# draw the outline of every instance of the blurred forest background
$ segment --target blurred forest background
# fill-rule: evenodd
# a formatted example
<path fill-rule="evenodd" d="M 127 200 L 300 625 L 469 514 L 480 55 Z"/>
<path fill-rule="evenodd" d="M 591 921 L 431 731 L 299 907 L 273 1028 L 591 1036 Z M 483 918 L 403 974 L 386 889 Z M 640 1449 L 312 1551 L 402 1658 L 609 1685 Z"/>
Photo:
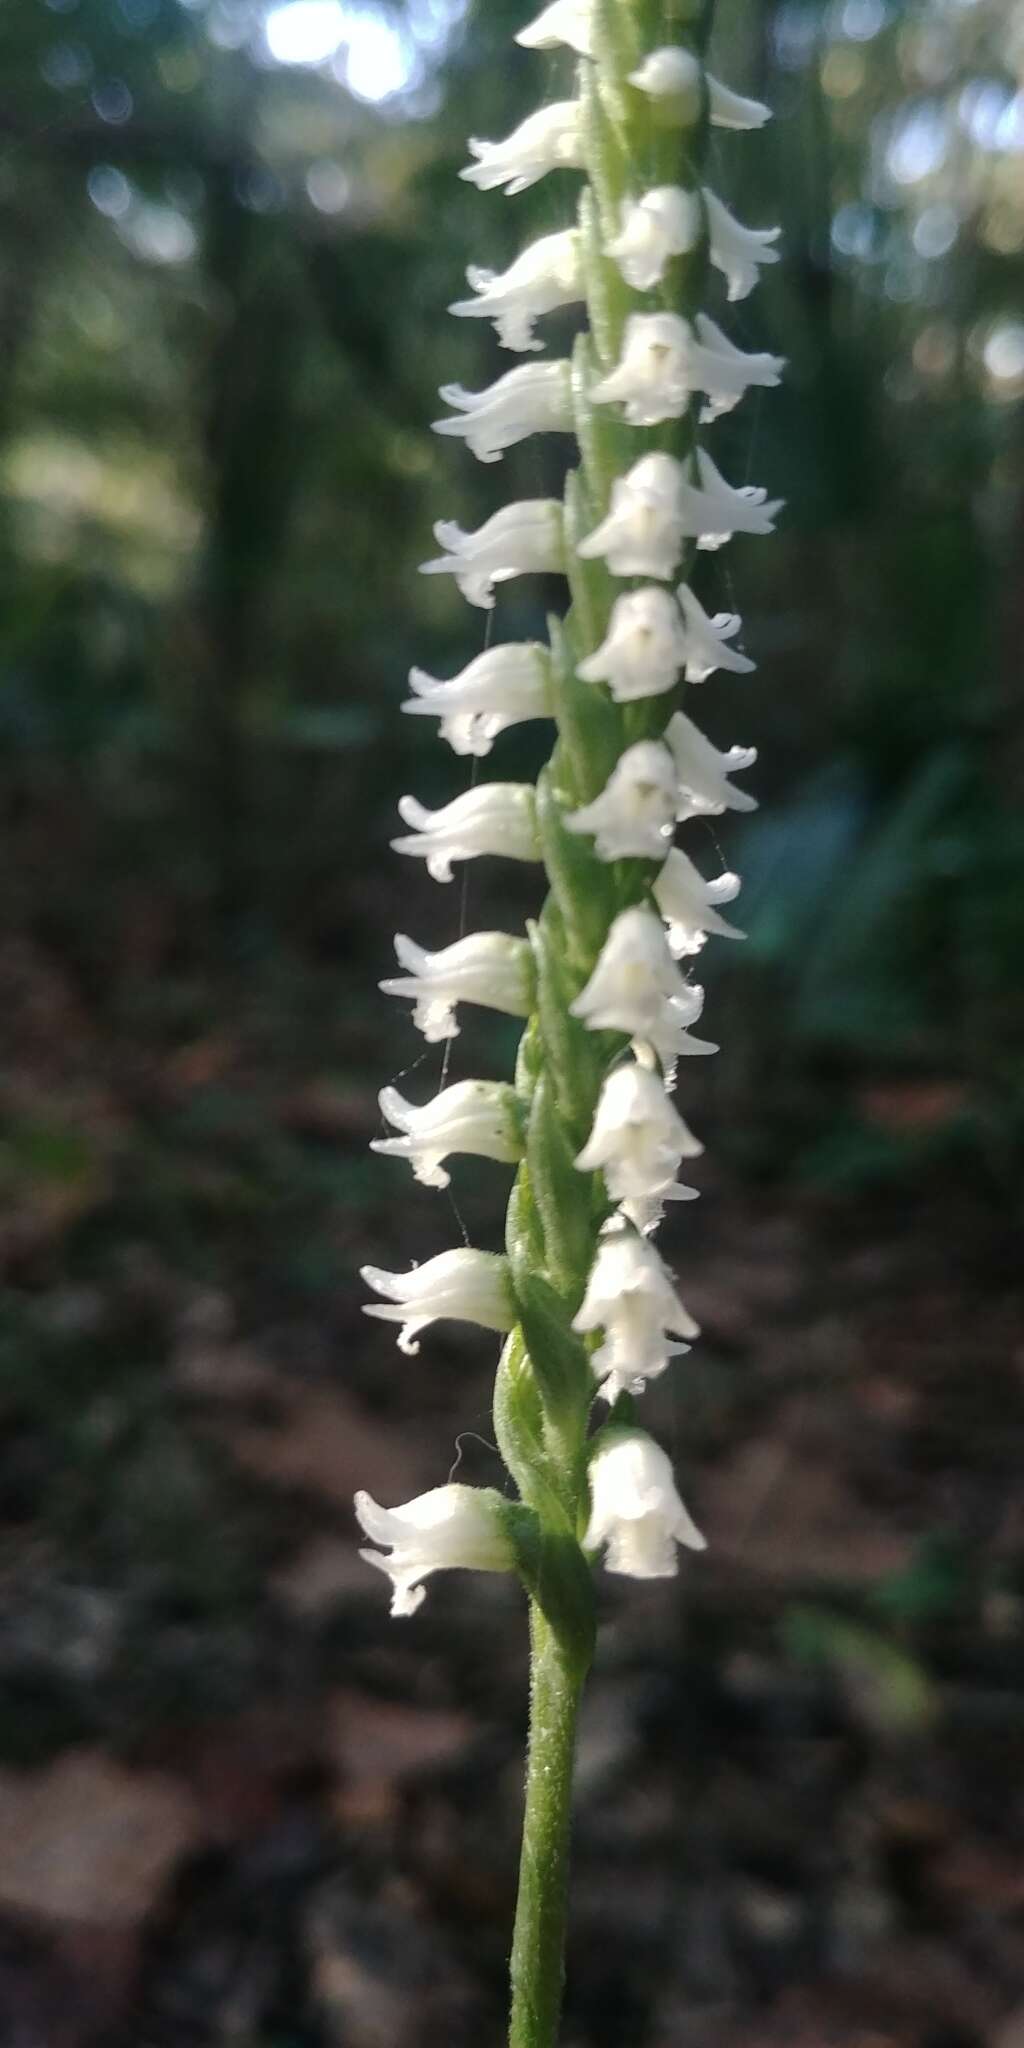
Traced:
<path fill-rule="evenodd" d="M 493 471 L 430 435 L 440 381 L 480 386 L 504 366 L 492 340 L 444 316 L 469 260 L 495 263 L 569 215 L 575 180 L 560 175 L 510 204 L 458 183 L 467 133 L 500 137 L 535 103 L 570 91 L 570 58 L 514 52 L 509 1 L 413 0 L 393 14 L 366 0 L 6 0 L 0 12 L 0 1259 L 5 1274 L 0 1346 L 0 2040 L 9 2048 L 450 2048 L 499 2041 L 517 1826 L 526 1644 L 516 1591 L 498 1580 L 435 1581 L 421 1619 L 397 1628 L 353 1547 L 352 1486 L 396 1501 L 449 1474 L 493 1482 L 487 1344 L 446 1327 L 411 1365 L 360 1314 L 359 1261 L 401 1266 L 460 1239 L 499 1244 L 505 1175 L 456 1170 L 454 1206 L 368 1154 L 379 1085 L 406 1069 L 417 1100 L 437 1085 L 438 1059 L 376 990 L 396 924 L 430 943 L 456 937 L 461 905 L 389 853 L 397 794 L 454 795 L 467 770 L 398 710 L 410 661 L 449 675 L 482 645 L 482 616 L 416 573 L 438 515 L 477 520 L 505 498 L 559 490 L 567 446 L 529 445 Z M 720 556 L 705 592 L 742 610 L 757 677 L 715 679 L 696 713 L 719 743 L 757 742 L 759 813 L 690 849 L 743 871 L 746 944 L 700 963 L 720 1059 L 685 1081 L 684 1106 L 708 1144 L 701 1199 L 665 1239 L 706 1335 L 685 1368 L 647 1397 L 712 1546 L 674 1588 L 603 1584 L 601 1656 L 584 1727 L 567 2048 L 1020 2048 L 1024 2042 L 1024 1535 L 1020 1189 L 1024 920 L 1024 17 L 1011 0 L 720 0 L 713 68 L 777 109 L 765 134 L 716 141 L 716 178 L 744 220 L 784 223 L 785 260 L 728 324 L 738 341 L 788 355 L 787 385 L 715 428 L 722 467 L 787 497 L 780 536 Z M 468 879 L 467 923 L 521 925 L 536 882 L 480 863 Z M 511 1029 L 467 1018 L 451 1076 L 508 1071 Z M 499 598 L 500 638 L 543 630 L 543 595 L 527 580 Z M 539 738 L 501 741 L 499 773 L 531 774 Z"/>

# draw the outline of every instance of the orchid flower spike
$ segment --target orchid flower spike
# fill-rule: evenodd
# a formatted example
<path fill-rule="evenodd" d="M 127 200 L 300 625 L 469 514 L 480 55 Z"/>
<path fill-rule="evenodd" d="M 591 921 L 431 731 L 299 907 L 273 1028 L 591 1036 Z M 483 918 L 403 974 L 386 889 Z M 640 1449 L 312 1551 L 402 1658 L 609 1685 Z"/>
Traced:
<path fill-rule="evenodd" d="M 547 104 L 525 119 L 504 141 L 496 143 L 469 138 L 468 148 L 476 161 L 461 171 L 460 176 L 484 192 L 504 185 L 510 197 L 527 189 L 553 168 L 580 169 L 584 164 L 581 107 L 577 100 Z"/>
<path fill-rule="evenodd" d="M 745 227 L 709 188 L 709 127 L 757 130 L 769 111 L 707 73 L 699 0 L 661 9 L 661 47 L 654 12 L 580 0 L 536 0 L 542 10 L 515 38 L 527 50 L 574 49 L 579 97 L 551 99 L 499 140 L 471 139 L 463 179 L 483 192 L 522 193 L 554 170 L 586 174 L 576 221 L 534 239 L 502 272 L 473 266 L 455 316 L 488 321 L 519 364 L 478 390 L 446 382 L 434 431 L 490 466 L 533 435 L 574 435 L 580 452 L 561 501 L 546 497 L 507 503 L 472 531 L 441 519 L 425 574 L 452 578 L 470 605 L 492 611 L 498 585 L 521 576 L 561 576 L 569 586 L 568 611 L 549 621 L 548 638 L 485 646 L 447 681 L 413 667 L 404 711 L 433 720 L 455 754 L 484 757 L 504 730 L 541 718 L 555 722 L 557 743 L 535 782 L 475 782 L 433 810 L 404 795 L 396 848 L 448 882 L 455 864 L 483 854 L 545 864 L 549 895 L 523 935 L 474 931 L 432 952 L 399 933 L 385 993 L 407 999 L 428 1045 L 457 1037 L 461 1002 L 525 1021 L 513 1079 L 449 1079 L 447 1052 L 431 1099 L 418 1104 L 392 1084 L 382 1090 L 375 1152 L 402 1162 L 422 1186 L 445 1189 L 458 1154 L 516 1169 L 502 1254 L 461 1245 L 398 1272 L 366 1266 L 369 1316 L 395 1324 L 404 1353 L 433 1321 L 451 1318 L 503 1336 L 495 1387 L 495 1439 L 518 1498 L 450 1483 L 390 1509 L 357 1495 L 367 1561 L 390 1578 L 394 1615 L 416 1611 L 429 1573 L 451 1567 L 516 1572 L 532 1607 L 531 1730 L 509 2040 L 555 2048 L 564 1870 L 544 1842 L 567 1834 L 576 1696 L 593 1649 L 592 1567 L 639 1579 L 674 1575 L 680 1547 L 704 1548 L 663 1451 L 629 1420 L 630 1404 L 700 1333 L 651 1237 L 666 1207 L 696 1198 L 682 1164 L 703 1150 L 670 1098 L 677 1060 L 718 1050 L 695 1034 L 705 998 L 689 971 L 709 937 L 743 938 L 723 913 L 741 886 L 730 870 L 708 877 L 674 841 L 680 823 L 757 808 L 737 777 L 757 760 L 753 747 L 718 748 L 677 706 L 679 684 L 752 671 L 736 611 L 710 611 L 700 560 L 735 535 L 770 535 L 781 506 L 756 485 L 730 485 L 706 451 L 707 428 L 751 391 L 779 383 L 782 358 L 740 348 L 701 306 L 708 287 L 743 300 L 777 256 L 778 230 Z M 569 354 L 545 356 L 536 323 L 583 300 L 590 324 Z"/>
<path fill-rule="evenodd" d="M 487 648 L 450 681 L 436 679 L 417 667 L 410 670 L 409 684 L 415 695 L 401 706 L 409 714 L 438 717 L 440 735 L 458 755 L 486 756 L 496 736 L 509 727 L 551 714 L 550 693 L 550 660 L 547 648 L 536 642 L 512 643 Z"/>
<path fill-rule="evenodd" d="M 689 857 L 679 848 L 672 848 L 653 886 L 653 894 L 667 926 L 667 937 L 670 950 L 676 959 L 694 955 L 701 950 L 708 934 L 742 940 L 746 935 L 721 916 L 716 906 L 734 900 L 741 888 L 740 876 L 726 871 L 712 881 L 706 881 Z"/>
<path fill-rule="evenodd" d="M 588 1029 L 619 1031 L 653 1048 L 666 1069 L 681 1055 L 711 1054 L 719 1049 L 711 1042 L 689 1037 L 689 1027 L 699 1019 L 703 1006 L 703 989 L 684 981 L 673 958 L 659 917 L 649 908 L 639 904 L 622 911 L 613 922 L 588 983 L 569 1007 Z"/>
<path fill-rule="evenodd" d="M 393 1085 L 380 1090 L 380 1114 L 403 1135 L 372 1140 L 370 1149 L 379 1154 L 406 1160 L 420 1184 L 440 1189 L 450 1186 L 450 1177 L 441 1164 L 452 1153 L 486 1158 L 502 1163 L 516 1163 L 522 1155 L 521 1115 L 515 1091 L 509 1084 L 469 1079 L 444 1089 L 421 1108 L 407 1101 Z"/>
<path fill-rule="evenodd" d="M 494 585 L 524 573 L 560 573 L 564 566 L 562 507 L 557 500 L 518 501 L 499 510 L 474 533 L 466 533 L 454 522 L 436 521 L 434 534 L 445 555 L 421 565 L 421 574 L 452 574 L 467 601 L 486 610 L 494 608 Z"/>
<path fill-rule="evenodd" d="M 444 883 L 451 882 L 453 863 L 482 855 L 499 855 L 526 862 L 539 860 L 541 851 L 537 840 L 534 788 L 529 784 L 494 783 L 471 788 L 434 813 L 410 796 L 401 797 L 398 808 L 403 821 L 415 829 L 391 842 L 394 851 L 424 859 L 432 879 Z"/>
<path fill-rule="evenodd" d="M 574 228 L 543 237 L 526 248 L 505 273 L 498 274 L 475 265 L 467 270 L 467 280 L 477 297 L 452 303 L 448 311 L 459 317 L 491 317 L 501 345 L 514 352 L 539 351 L 543 345 L 533 335 L 533 322 L 547 312 L 577 302 L 584 293 L 579 236 Z"/>
<path fill-rule="evenodd" d="M 639 1430 L 611 1428 L 601 1434 L 589 1465 L 591 1513 L 583 1545 L 590 1550 L 605 1547 L 605 1567 L 611 1572 L 643 1580 L 677 1575 L 677 1544 L 701 1551 L 707 1545 L 677 1493 L 670 1459 L 651 1437 Z"/>
<path fill-rule="evenodd" d="M 481 393 L 470 393 L 457 383 L 441 387 L 441 400 L 456 409 L 456 416 L 435 422 L 433 430 L 441 435 L 463 438 L 476 457 L 486 464 L 499 460 L 505 450 L 537 432 L 568 432 L 572 424 L 571 376 L 568 360 L 518 365 Z"/>
<path fill-rule="evenodd" d="M 675 1338 L 693 1339 L 700 1329 L 679 1298 L 664 1263 L 652 1243 L 629 1226 L 614 1225 L 601 1236 L 581 1307 L 573 1321 L 573 1330 L 584 1335 L 603 1329 L 603 1343 L 591 1354 L 590 1363 L 602 1397 L 612 1404 L 621 1393 L 641 1394 L 647 1382 L 663 1373 L 672 1359 L 690 1348 Z"/>
<path fill-rule="evenodd" d="M 384 1572 L 392 1581 L 391 1615 L 401 1618 L 416 1612 L 426 1595 L 421 1580 L 439 1569 L 463 1568 L 486 1571 L 511 1571 L 515 1563 L 504 1525 L 506 1505 L 497 1491 L 450 1483 L 434 1489 L 394 1509 L 383 1509 L 366 1491 L 355 1494 L 355 1514 L 365 1534 L 377 1548 L 362 1548 L 360 1558 Z"/>
<path fill-rule="evenodd" d="M 466 1247 L 444 1252 L 405 1273 L 394 1273 L 368 1265 L 361 1269 L 361 1277 L 376 1292 L 388 1297 L 384 1302 L 364 1304 L 364 1314 L 376 1318 L 401 1324 L 398 1346 L 407 1355 L 418 1354 L 417 1333 L 438 1319 L 467 1321 L 493 1331 L 504 1332 L 512 1327 L 516 1315 L 504 1257 Z"/>
<path fill-rule="evenodd" d="M 533 1000 L 532 958 L 529 943 L 499 932 L 476 932 L 436 952 L 429 952 L 404 935 L 396 935 L 394 943 L 398 961 L 406 974 L 384 980 L 380 985 L 384 993 L 411 997 L 415 1002 L 414 1021 L 430 1044 L 458 1036 L 455 1014 L 457 1003 L 466 1001 L 515 1017 L 527 1017 Z"/>

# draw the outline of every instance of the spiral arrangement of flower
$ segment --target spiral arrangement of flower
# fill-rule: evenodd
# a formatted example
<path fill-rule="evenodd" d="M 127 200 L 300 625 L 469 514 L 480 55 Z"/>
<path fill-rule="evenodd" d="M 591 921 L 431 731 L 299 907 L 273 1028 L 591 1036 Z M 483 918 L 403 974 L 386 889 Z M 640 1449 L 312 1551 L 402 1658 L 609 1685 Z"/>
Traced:
<path fill-rule="evenodd" d="M 754 806 L 733 778 L 754 763 L 752 748 L 716 749 L 681 707 L 682 690 L 719 670 L 750 671 L 735 614 L 708 613 L 692 584 L 702 556 L 739 534 L 770 534 L 778 507 L 761 488 L 727 482 L 702 437 L 751 388 L 778 384 L 781 359 L 739 349 L 700 303 L 720 272 L 728 302 L 745 298 L 776 254 L 777 231 L 743 227 L 704 181 L 708 128 L 759 129 L 769 110 L 717 81 L 702 62 L 708 23 L 681 0 L 555 0 L 516 39 L 531 50 L 566 45 L 578 54 L 577 97 L 541 107 L 502 142 L 471 140 L 466 178 L 483 191 L 521 192 L 554 167 L 585 173 L 576 224 L 535 241 L 501 274 L 473 266 L 455 316 L 492 319 L 503 347 L 531 357 L 543 350 L 534 326 L 547 312 L 584 301 L 589 319 L 570 360 L 527 360 L 478 394 L 447 385 L 438 433 L 460 439 L 486 464 L 532 433 L 574 431 L 581 455 L 563 497 L 505 504 L 472 533 L 442 519 L 425 573 L 451 576 L 469 603 L 491 610 L 499 582 L 537 572 L 565 576 L 571 602 L 549 641 L 491 645 L 450 680 L 412 669 L 407 712 L 434 717 L 454 753 L 486 757 L 503 731 L 526 720 L 553 720 L 556 743 L 536 785 L 486 782 L 433 812 L 406 796 L 397 848 L 446 883 L 455 864 L 485 854 L 544 864 L 549 895 L 525 936 L 477 931 L 433 953 L 400 934 L 388 993 L 412 999 L 414 1022 L 430 1043 L 455 1037 L 459 1004 L 479 1004 L 525 1021 L 514 1080 L 462 1080 L 419 1106 L 386 1087 L 381 1112 L 396 1134 L 375 1143 L 429 1186 L 446 1186 L 445 1159 L 460 1152 L 516 1166 L 504 1254 L 459 1247 L 401 1273 L 363 1269 L 377 1300 L 366 1312 L 398 1324 L 406 1353 L 436 1319 L 457 1318 L 506 1335 L 494 1391 L 496 1438 L 518 1496 L 449 1483 L 393 1510 L 357 1496 L 368 1560 L 391 1578 L 393 1614 L 414 1612 L 429 1574 L 445 1567 L 517 1571 L 530 1594 L 533 1664 L 523 1860 L 512 1962 L 512 2048 L 551 2048 L 559 2025 L 574 1718 L 593 1647 L 593 1565 L 641 1579 L 676 1573 L 679 1548 L 705 1544 L 678 1495 L 669 1459 L 637 1421 L 637 1397 L 699 1333 L 652 1238 L 666 1203 L 694 1196 L 677 1174 L 702 1148 L 670 1101 L 676 1061 L 717 1050 L 694 1032 L 704 1001 L 686 966 L 710 936 L 741 937 L 720 910 L 740 889 L 731 872 L 708 880 L 675 836 L 690 820 Z"/>

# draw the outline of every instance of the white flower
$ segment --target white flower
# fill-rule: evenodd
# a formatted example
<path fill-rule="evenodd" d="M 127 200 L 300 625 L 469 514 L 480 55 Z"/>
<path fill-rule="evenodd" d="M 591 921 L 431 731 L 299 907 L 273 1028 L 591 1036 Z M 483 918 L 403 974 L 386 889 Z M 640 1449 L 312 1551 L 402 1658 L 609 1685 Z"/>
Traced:
<path fill-rule="evenodd" d="M 409 1103 L 394 1086 L 385 1087 L 378 1096 L 382 1116 L 404 1135 L 371 1141 L 371 1151 L 409 1161 L 416 1179 L 427 1187 L 446 1188 L 451 1180 L 441 1163 L 450 1153 L 460 1153 L 508 1163 L 518 1162 L 522 1152 L 515 1091 L 506 1083 L 467 1080 L 446 1088 L 421 1108 Z"/>
<path fill-rule="evenodd" d="M 405 975 L 385 979 L 380 985 L 384 993 L 411 997 L 415 1000 L 414 1022 L 431 1044 L 459 1035 L 454 1013 L 458 1002 L 470 1002 L 515 1017 L 527 1017 L 532 1004 L 532 956 L 528 942 L 492 930 L 472 934 L 432 954 L 401 933 L 394 940 L 399 965 L 407 970 Z"/>
<path fill-rule="evenodd" d="M 749 387 L 775 388 L 779 383 L 785 360 L 767 353 L 750 353 L 739 350 L 708 315 L 699 312 L 696 318 L 697 341 L 691 346 L 690 371 L 693 387 L 705 391 L 707 401 L 701 412 L 701 423 L 708 423 L 735 406 Z"/>
<path fill-rule="evenodd" d="M 687 652 L 682 618 L 674 598 L 665 590 L 652 586 L 622 595 L 614 602 L 607 635 L 601 646 L 578 666 L 577 673 L 586 682 L 606 681 L 615 702 L 626 702 L 672 690 Z"/>
<path fill-rule="evenodd" d="M 630 906 L 614 919 L 592 974 L 583 990 L 570 1005 L 570 1010 L 591 1030 L 623 1031 L 639 1043 L 651 1045 L 666 1068 L 680 1055 L 713 1053 L 718 1048 L 710 1042 L 689 1037 L 687 1028 L 698 1020 L 703 1006 L 703 990 L 684 981 L 673 959 L 660 918 L 647 906 Z"/>
<path fill-rule="evenodd" d="M 388 1557 L 379 1549 L 361 1549 L 362 1559 L 387 1574 L 392 1582 L 391 1615 L 402 1618 L 416 1612 L 426 1595 L 421 1580 L 438 1569 L 464 1568 L 488 1571 L 507 1571 L 513 1569 L 513 1556 L 503 1528 L 503 1502 L 497 1491 L 450 1483 L 434 1489 L 393 1510 L 380 1507 L 365 1491 L 356 1494 L 354 1503 L 357 1519 L 371 1542 L 391 1551 Z"/>
<path fill-rule="evenodd" d="M 430 811 L 410 795 L 400 798 L 398 808 L 403 821 L 414 828 L 411 834 L 391 840 L 393 851 L 425 859 L 430 876 L 439 883 L 451 882 L 453 862 L 485 855 L 501 855 L 524 862 L 541 858 L 536 833 L 534 789 L 530 784 L 494 783 L 468 789 L 438 811 Z"/>
<path fill-rule="evenodd" d="M 548 49 L 564 44 L 583 56 L 592 55 L 592 11 L 588 0 L 552 0 L 533 21 L 516 34 L 515 41 L 522 46 L 534 49 Z"/>
<path fill-rule="evenodd" d="M 699 1156 L 704 1149 L 672 1105 L 660 1074 L 641 1062 L 629 1061 L 614 1068 L 603 1083 L 589 1140 L 574 1162 L 579 1171 L 603 1171 L 609 1197 L 620 1205 L 639 1230 L 647 1227 L 659 1205 L 667 1200 L 691 1199 L 697 1191 L 677 1184 L 675 1177 L 682 1159 Z"/>
<path fill-rule="evenodd" d="M 694 386 L 691 373 L 692 335 L 688 322 L 676 313 L 631 314 L 626 323 L 620 360 L 614 370 L 591 388 L 591 398 L 598 403 L 622 402 L 627 423 L 647 427 L 682 415 L 687 409 Z"/>
<path fill-rule="evenodd" d="M 618 761 L 605 788 L 595 800 L 564 819 L 566 829 L 575 834 L 594 834 L 597 858 L 607 862 L 630 857 L 663 860 L 674 835 L 678 794 L 678 784 L 672 755 L 664 745 L 654 741 L 641 741 L 628 748 Z"/>
<path fill-rule="evenodd" d="M 738 532 L 766 536 L 774 531 L 774 519 L 784 501 L 768 501 L 764 488 L 747 485 L 736 488 L 727 483 L 706 451 L 699 447 L 696 451 L 698 486 L 681 477 L 678 496 L 681 532 L 696 539 L 699 550 L 716 550 Z"/>
<path fill-rule="evenodd" d="M 664 736 L 672 751 L 679 783 L 679 821 L 696 816 L 717 815 L 728 809 L 747 813 L 757 808 L 756 799 L 733 786 L 728 777 L 753 765 L 758 757 L 756 748 L 733 747 L 725 752 L 718 751 L 683 712 L 676 712 L 669 722 Z"/>
<path fill-rule="evenodd" d="M 495 512 L 475 533 L 466 533 L 453 521 L 438 521 L 434 528 L 435 538 L 446 551 L 444 556 L 421 565 L 421 574 L 453 574 L 466 600 L 486 610 L 494 608 L 494 585 L 526 572 L 555 573 L 564 567 L 562 507 L 556 499 L 517 501 Z"/>
<path fill-rule="evenodd" d="M 686 126 L 697 119 L 700 109 L 699 62 L 691 52 L 679 46 L 665 46 L 649 54 L 637 70 L 629 75 L 629 82 L 646 93 L 659 108 L 664 119 Z M 710 74 L 705 73 L 711 125 L 729 129 L 748 130 L 760 128 L 770 117 L 770 110 L 760 102 L 737 94 Z"/>
<path fill-rule="evenodd" d="M 473 266 L 467 270 L 467 280 L 478 297 L 453 303 L 448 311 L 462 317 L 492 317 L 501 345 L 516 352 L 537 351 L 543 346 L 533 335 L 533 320 L 547 312 L 578 301 L 584 293 L 578 232 L 570 229 L 543 237 L 527 247 L 504 274 Z"/>
<path fill-rule="evenodd" d="M 589 1464 L 591 1514 L 583 1545 L 590 1550 L 606 1545 L 605 1567 L 612 1572 L 643 1579 L 677 1576 L 677 1543 L 699 1551 L 707 1546 L 677 1493 L 671 1463 L 665 1452 L 643 1431 L 611 1429 L 601 1438 Z"/>
<path fill-rule="evenodd" d="M 739 875 L 726 871 L 712 881 L 706 881 L 686 854 L 673 847 L 653 887 L 653 893 L 668 927 L 668 944 L 675 958 L 680 958 L 698 953 L 709 934 L 741 940 L 746 935 L 721 916 L 714 906 L 731 901 L 738 895 L 741 885 Z"/>
<path fill-rule="evenodd" d="M 620 210 L 620 233 L 607 246 L 607 253 L 614 258 L 625 281 L 638 290 L 649 290 L 660 282 L 669 259 L 694 249 L 700 235 L 703 220 L 697 194 L 672 186 L 652 188 L 638 202 L 624 201 Z"/>
<path fill-rule="evenodd" d="M 497 143 L 470 138 L 468 144 L 471 155 L 478 160 L 460 172 L 460 177 L 485 191 L 505 185 L 510 197 L 528 188 L 550 170 L 558 168 L 582 168 L 584 163 L 581 109 L 578 101 L 549 103 L 526 118 L 507 138 Z"/>
<path fill-rule="evenodd" d="M 685 524 L 682 471 L 678 460 L 666 453 L 658 451 L 645 455 L 621 478 L 613 481 L 609 514 L 577 547 L 582 558 L 604 557 L 613 576 L 649 575 L 668 579 L 678 563 Z"/>
<path fill-rule="evenodd" d="M 509 1331 L 516 1317 L 504 1257 L 464 1247 L 444 1252 L 405 1273 L 393 1273 L 370 1266 L 361 1268 L 361 1277 L 375 1291 L 389 1298 L 383 1303 L 364 1304 L 364 1314 L 403 1325 L 398 1340 L 399 1349 L 408 1355 L 418 1354 L 417 1333 L 438 1319 L 466 1321 L 497 1332 Z"/>
<path fill-rule="evenodd" d="M 697 314 L 696 337 L 687 320 L 671 311 L 631 315 L 627 321 L 619 365 L 591 389 L 591 397 L 598 403 L 623 402 L 626 422 L 637 426 L 654 425 L 685 414 L 694 391 L 707 394 L 700 418 L 706 424 L 734 407 L 750 386 L 774 387 L 778 384 L 784 360 L 765 353 L 755 354 L 739 351 L 708 316 Z"/>
<path fill-rule="evenodd" d="M 686 584 L 679 586 L 678 595 L 685 619 L 685 667 L 686 681 L 699 684 L 717 669 L 726 669 L 736 673 L 752 672 L 756 664 L 724 644 L 739 633 L 742 622 L 737 614 L 719 613 L 709 617 L 690 588 Z"/>
<path fill-rule="evenodd" d="M 707 211 L 711 262 L 726 276 L 728 300 L 732 302 L 745 298 L 757 283 L 759 266 L 778 262 L 780 253 L 772 246 L 778 239 L 781 231 L 778 227 L 765 230 L 748 229 L 738 222 L 712 191 L 703 187 L 703 195 Z"/>
<path fill-rule="evenodd" d="M 455 408 L 458 416 L 433 422 L 433 431 L 443 435 L 463 438 L 481 462 L 497 462 L 505 450 L 536 432 L 565 432 L 572 427 L 571 370 L 567 360 L 536 362 L 515 367 L 481 393 L 470 393 L 458 384 L 443 386 L 440 393 L 443 402 Z"/>
<path fill-rule="evenodd" d="M 510 726 L 550 714 L 547 648 L 536 642 L 512 642 L 486 649 L 451 680 L 436 679 L 416 667 L 409 672 L 409 684 L 415 695 L 401 706 L 404 712 L 440 718 L 440 734 L 457 754 L 484 756 L 490 752 L 494 738 Z"/>
<path fill-rule="evenodd" d="M 687 1351 L 689 1345 L 672 1341 L 669 1332 L 679 1339 L 698 1336 L 698 1326 L 677 1296 L 669 1274 L 654 1245 L 633 1230 L 616 1225 L 601 1237 L 581 1307 L 571 1327 L 581 1335 L 603 1328 L 605 1341 L 591 1354 L 590 1363 L 603 1397 L 611 1404 L 621 1392 L 641 1393 L 646 1382 L 664 1372 L 671 1358 Z"/>

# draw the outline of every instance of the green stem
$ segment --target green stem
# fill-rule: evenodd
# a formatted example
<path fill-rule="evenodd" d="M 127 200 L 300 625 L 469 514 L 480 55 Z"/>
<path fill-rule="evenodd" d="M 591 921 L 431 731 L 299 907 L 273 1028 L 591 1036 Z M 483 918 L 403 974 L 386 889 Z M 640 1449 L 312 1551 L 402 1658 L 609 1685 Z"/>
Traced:
<path fill-rule="evenodd" d="M 518 1899 L 511 1959 L 512 2003 L 508 2048 L 556 2048 L 564 1978 L 564 1955 L 573 1769 L 578 1707 L 586 1670 L 569 1659 L 535 1603 L 531 1603 L 531 1694 L 525 1806 Z"/>

